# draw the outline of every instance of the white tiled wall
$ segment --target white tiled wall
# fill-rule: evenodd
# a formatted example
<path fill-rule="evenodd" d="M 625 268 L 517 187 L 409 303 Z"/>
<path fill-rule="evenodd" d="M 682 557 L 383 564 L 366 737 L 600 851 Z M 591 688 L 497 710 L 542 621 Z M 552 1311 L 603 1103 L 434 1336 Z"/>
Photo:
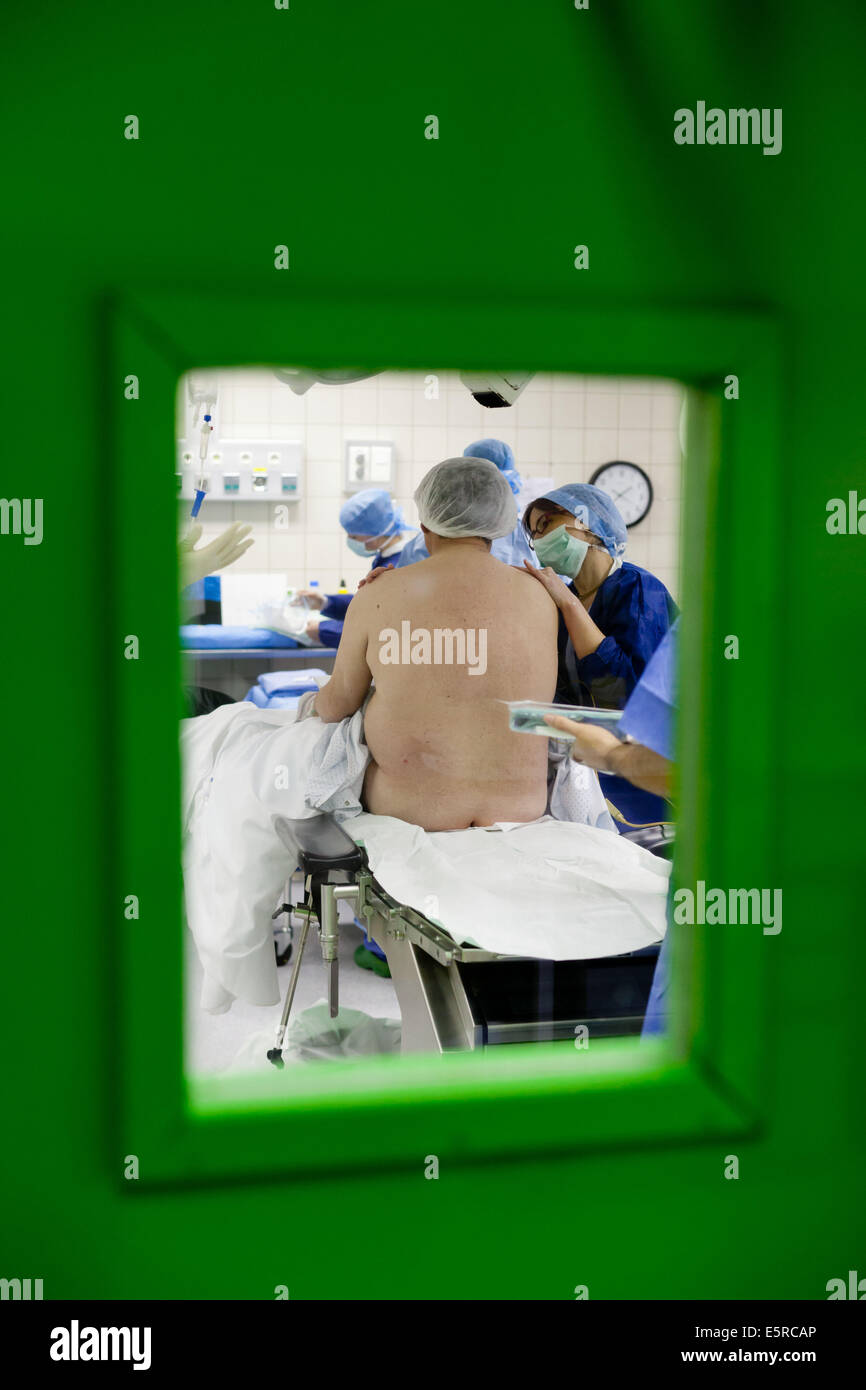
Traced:
<path fill-rule="evenodd" d="M 676 382 L 537 374 L 513 407 L 493 411 L 477 405 L 456 372 L 439 372 L 439 399 L 425 398 L 425 372 L 389 372 L 351 386 L 313 386 L 300 398 L 267 369 L 220 372 L 216 439 L 300 438 L 304 446 L 305 496 L 291 508 L 289 530 L 276 530 L 269 504 L 206 501 L 201 517 L 207 541 L 234 519 L 254 525 L 255 544 L 238 564 L 238 570 L 286 570 L 290 585 L 305 585 L 316 579 L 326 592 L 344 580 L 352 589 L 369 567 L 348 550 L 337 516 L 346 495 L 342 490 L 344 442 L 358 437 L 395 443 L 396 497 L 412 525 L 418 521 L 411 494 L 428 468 L 445 457 L 460 455 L 475 438 L 494 436 L 511 444 L 523 477 L 553 477 L 557 484 L 586 481 L 600 464 L 618 458 L 639 464 L 651 477 L 655 501 L 647 518 L 629 532 L 628 558 L 656 573 L 678 598 L 678 539 L 680 496 L 680 451 L 678 429 L 682 392 Z"/>

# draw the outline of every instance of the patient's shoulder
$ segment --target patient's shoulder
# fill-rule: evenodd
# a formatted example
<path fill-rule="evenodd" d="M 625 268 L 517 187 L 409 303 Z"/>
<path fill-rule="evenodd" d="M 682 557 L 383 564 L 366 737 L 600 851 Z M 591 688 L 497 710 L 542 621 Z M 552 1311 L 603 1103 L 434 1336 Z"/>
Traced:
<path fill-rule="evenodd" d="M 525 610 L 540 615 L 547 615 L 555 619 L 557 611 L 555 602 L 544 586 L 523 568 L 508 566 L 507 568 L 513 577 L 511 581 L 516 599 Z"/>
<path fill-rule="evenodd" d="M 406 592 L 407 585 L 406 578 L 410 571 L 410 566 L 402 569 L 380 570 L 372 581 L 365 584 L 353 596 L 351 608 L 355 610 L 356 619 L 371 615 Z"/>

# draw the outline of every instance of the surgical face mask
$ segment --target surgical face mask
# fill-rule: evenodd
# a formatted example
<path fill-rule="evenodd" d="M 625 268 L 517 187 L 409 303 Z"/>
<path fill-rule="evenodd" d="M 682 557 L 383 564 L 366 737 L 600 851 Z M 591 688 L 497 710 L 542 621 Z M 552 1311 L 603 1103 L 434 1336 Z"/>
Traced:
<path fill-rule="evenodd" d="M 365 542 L 355 539 L 351 537 L 347 537 L 347 544 L 349 548 L 354 554 L 367 558 L 371 558 L 372 552 L 368 550 Z"/>
<path fill-rule="evenodd" d="M 571 535 L 564 524 L 555 528 L 550 532 L 534 539 L 533 545 L 541 566 L 552 568 L 555 573 L 568 576 L 573 579 L 578 575 L 589 548 L 589 543 Z"/>

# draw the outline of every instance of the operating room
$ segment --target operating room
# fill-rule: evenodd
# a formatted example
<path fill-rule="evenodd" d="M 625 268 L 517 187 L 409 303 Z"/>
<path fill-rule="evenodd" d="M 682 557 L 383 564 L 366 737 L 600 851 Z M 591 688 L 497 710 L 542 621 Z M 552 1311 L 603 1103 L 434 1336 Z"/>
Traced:
<path fill-rule="evenodd" d="M 412 1053 L 450 1053 L 524 1044 L 644 1036 L 668 1025 L 666 981 L 660 980 L 675 829 L 673 758 L 675 638 L 681 600 L 680 531 L 685 404 L 677 381 L 543 372 L 349 371 L 257 367 L 190 372 L 178 384 L 176 417 L 182 692 L 186 1071 L 193 1076 Z M 485 667 L 425 654 L 417 635 L 463 632 L 484 637 Z M 371 655 L 364 676 L 365 613 L 376 634 L 395 633 L 395 671 Z M 517 789 L 531 762 L 545 798 Z"/>

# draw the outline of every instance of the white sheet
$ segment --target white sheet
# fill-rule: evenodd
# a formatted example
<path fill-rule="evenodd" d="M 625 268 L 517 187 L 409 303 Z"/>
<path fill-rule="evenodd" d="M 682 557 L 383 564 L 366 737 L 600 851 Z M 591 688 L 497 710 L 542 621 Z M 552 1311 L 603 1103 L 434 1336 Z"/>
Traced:
<path fill-rule="evenodd" d="M 313 716 L 296 722 L 294 710 L 264 710 L 244 701 L 181 724 L 184 768 L 184 879 L 187 917 L 203 967 L 202 1007 L 215 1014 L 229 1009 L 234 998 L 269 1006 L 280 1000 L 270 918 L 282 886 L 294 866 L 274 827 L 279 816 L 294 820 L 330 810 L 364 841 L 373 871 L 388 892 L 440 921 L 458 939 L 468 937 L 491 950 L 561 959 L 617 954 L 660 940 L 665 930 L 665 896 L 670 866 L 609 830 L 546 819 L 503 831 L 479 830 L 430 833 L 393 818 L 369 816 L 361 810 L 360 795 L 369 753 L 363 741 L 363 714 L 330 726 Z M 593 794 L 586 808 L 594 823 L 599 799 Z"/>
<path fill-rule="evenodd" d="M 536 822 L 499 829 L 480 829 L 430 833 L 394 818 L 360 814 L 344 827 L 365 848 L 375 877 L 387 893 L 444 926 L 457 942 L 470 942 L 493 952 L 558 960 L 608 956 L 633 950 L 661 941 L 666 927 L 666 897 L 671 865 L 615 833 L 545 817 Z"/>
<path fill-rule="evenodd" d="M 202 1007 L 213 1013 L 225 1012 L 237 996 L 252 1004 L 270 1005 L 280 1000 L 273 946 L 271 917 L 282 885 L 295 866 L 273 827 L 278 817 L 301 818 L 329 810 L 340 818 L 360 813 L 360 794 L 369 754 L 362 739 L 362 715 L 328 726 L 315 716 L 296 723 L 294 710 L 265 710 L 243 701 L 180 723 L 184 774 L 183 824 L 185 835 L 183 864 L 187 920 L 203 967 Z"/>

